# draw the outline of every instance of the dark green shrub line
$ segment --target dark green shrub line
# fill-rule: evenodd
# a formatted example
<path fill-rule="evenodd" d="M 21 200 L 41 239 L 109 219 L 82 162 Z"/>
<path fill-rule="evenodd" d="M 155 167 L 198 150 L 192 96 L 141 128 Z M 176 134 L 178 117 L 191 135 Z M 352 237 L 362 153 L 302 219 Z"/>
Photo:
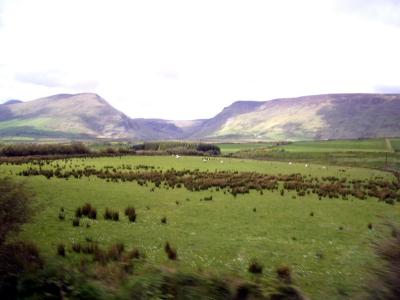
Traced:
<path fill-rule="evenodd" d="M 0 156 L 26 156 L 49 155 L 73 155 L 80 154 L 78 155 L 86 154 L 90 154 L 91 152 L 88 147 L 81 143 L 77 143 L 65 144 L 18 144 L 8 145 L 0 149 Z"/>

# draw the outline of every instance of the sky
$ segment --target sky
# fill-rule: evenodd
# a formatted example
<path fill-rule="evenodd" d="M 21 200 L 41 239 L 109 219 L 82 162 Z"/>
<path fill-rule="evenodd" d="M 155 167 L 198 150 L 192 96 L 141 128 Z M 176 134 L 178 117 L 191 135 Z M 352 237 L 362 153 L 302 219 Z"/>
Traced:
<path fill-rule="evenodd" d="M 0 0 L 0 100 L 17 99 L 26 101 L 59 93 L 72 93 L 91 92 L 99 94 L 111 104 L 131 117 L 159 118 L 180 120 L 212 117 L 236 100 L 263 100 L 326 93 L 364 92 L 400 93 L 400 0 L 167 0 Z"/>

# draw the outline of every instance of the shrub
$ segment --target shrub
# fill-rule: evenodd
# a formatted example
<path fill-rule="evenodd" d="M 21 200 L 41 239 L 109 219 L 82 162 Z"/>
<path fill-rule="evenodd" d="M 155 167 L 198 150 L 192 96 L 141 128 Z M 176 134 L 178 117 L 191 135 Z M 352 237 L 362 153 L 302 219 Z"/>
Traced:
<path fill-rule="evenodd" d="M 60 211 L 58 216 L 59 220 L 65 220 L 65 213 L 62 211 Z"/>
<path fill-rule="evenodd" d="M 167 218 L 166 217 L 162 217 L 161 220 L 161 221 L 162 224 L 166 224 L 167 222 Z"/>
<path fill-rule="evenodd" d="M 248 270 L 250 273 L 257 274 L 261 274 L 263 270 L 263 266 L 256 261 L 254 259 L 250 264 Z"/>
<path fill-rule="evenodd" d="M 176 260 L 177 258 L 177 253 L 176 249 L 172 248 L 169 243 L 170 242 L 166 242 L 164 249 L 167 255 L 167 257 L 171 260 Z"/>
<path fill-rule="evenodd" d="M 124 244 L 120 243 L 116 243 L 116 244 L 110 246 L 110 247 L 108 250 L 107 255 L 110 260 L 118 260 L 120 259 L 122 254 L 124 250 Z"/>
<path fill-rule="evenodd" d="M 21 283 L 21 275 L 29 273 L 33 273 L 43 268 L 44 263 L 35 244 L 28 242 L 17 241 L 19 242 L 16 242 L 0 245 L 0 294 L 2 299 L 20 299 L 17 295 L 18 287 Z"/>
<path fill-rule="evenodd" d="M 80 225 L 80 219 L 78 218 L 74 218 L 72 222 L 72 225 L 75 227 L 79 227 Z"/>
<path fill-rule="evenodd" d="M 96 219 L 97 217 L 97 210 L 94 208 L 92 208 L 89 212 L 87 216 L 88 216 L 89 219 Z"/>
<path fill-rule="evenodd" d="M 97 211 L 90 203 L 86 203 L 81 207 L 79 207 L 76 209 L 75 216 L 79 218 L 85 216 L 91 219 L 96 219 L 97 217 Z"/>
<path fill-rule="evenodd" d="M 112 215 L 112 220 L 115 221 L 119 221 L 119 212 L 113 212 Z"/>
<path fill-rule="evenodd" d="M 82 207 L 81 209 L 82 213 L 82 215 L 87 216 L 88 216 L 90 212 L 92 209 L 92 205 L 89 203 L 85 203 Z"/>
<path fill-rule="evenodd" d="M 108 220 L 119 221 L 119 212 L 117 211 L 111 210 L 113 209 L 106 208 L 104 215 L 104 219 Z"/>
<path fill-rule="evenodd" d="M 131 222 L 135 222 L 136 220 L 136 215 L 137 217 L 136 213 L 135 208 L 131 207 L 129 207 L 125 209 L 125 215 L 128 216 L 129 221 Z"/>
<path fill-rule="evenodd" d="M 129 251 L 127 255 L 127 258 L 132 259 L 140 259 L 141 255 L 138 249 L 134 249 L 130 251 Z"/>
<path fill-rule="evenodd" d="M 392 232 L 391 236 L 374 243 L 374 250 L 381 262 L 380 266 L 371 270 L 374 278 L 366 287 L 365 296 L 363 299 L 386 300 L 392 300 L 399 299 L 400 291 L 400 228 L 393 224 L 386 224 Z"/>
<path fill-rule="evenodd" d="M 33 200 L 33 193 L 28 189 L 24 183 L 15 182 L 9 178 L 0 178 L 0 245 L 4 243 L 7 234 L 12 231 L 17 231 L 23 223 L 29 221 L 33 213 L 31 204 Z"/>
<path fill-rule="evenodd" d="M 82 247 L 80 243 L 73 243 L 72 246 L 72 250 L 77 253 L 81 253 L 82 249 Z"/>
<path fill-rule="evenodd" d="M 289 284 L 293 283 L 292 282 L 292 277 L 290 268 L 287 266 L 280 266 L 282 267 L 278 267 L 276 271 L 278 279 L 284 283 Z"/>
<path fill-rule="evenodd" d="M 60 256 L 65 257 L 66 253 L 65 249 L 65 245 L 63 244 L 59 244 L 57 247 L 57 254 Z"/>
<path fill-rule="evenodd" d="M 104 219 L 108 220 L 112 220 L 112 211 L 108 208 L 106 208 L 104 215 Z"/>
<path fill-rule="evenodd" d="M 78 207 L 75 212 L 75 217 L 77 218 L 81 218 L 83 214 L 82 211 L 81 207 Z"/>
<path fill-rule="evenodd" d="M 107 253 L 103 250 L 97 247 L 94 250 L 93 257 L 94 261 L 98 262 L 102 264 L 106 264 L 108 262 L 108 258 Z"/>
<path fill-rule="evenodd" d="M 92 242 L 88 243 L 82 246 L 81 249 L 82 253 L 87 254 L 94 254 L 98 248 L 98 245 L 95 243 Z"/>

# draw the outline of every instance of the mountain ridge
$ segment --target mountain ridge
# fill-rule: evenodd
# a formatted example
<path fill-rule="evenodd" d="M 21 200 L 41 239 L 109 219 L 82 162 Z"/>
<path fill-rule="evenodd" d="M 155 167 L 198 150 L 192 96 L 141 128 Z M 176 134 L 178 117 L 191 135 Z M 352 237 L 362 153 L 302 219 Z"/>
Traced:
<path fill-rule="evenodd" d="M 77 94 L 57 94 L 25 102 L 14 100 L 0 104 L 0 137 L 15 136 L 54 137 L 58 133 L 65 138 L 95 138 L 141 140 L 183 139 L 204 140 L 210 139 L 229 140 L 300 140 L 383 137 L 400 136 L 400 94 L 347 93 L 343 94 L 328 94 L 304 96 L 293 98 L 281 98 L 264 101 L 236 101 L 222 109 L 220 113 L 209 119 L 189 120 L 184 121 L 157 119 L 131 118 L 113 107 L 103 98 L 93 93 L 81 93 Z"/>

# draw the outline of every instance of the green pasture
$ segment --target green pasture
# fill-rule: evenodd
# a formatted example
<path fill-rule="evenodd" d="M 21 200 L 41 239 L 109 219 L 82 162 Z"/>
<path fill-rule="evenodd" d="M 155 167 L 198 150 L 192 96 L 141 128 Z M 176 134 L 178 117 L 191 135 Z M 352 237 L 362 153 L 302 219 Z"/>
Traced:
<path fill-rule="evenodd" d="M 271 143 L 223 143 L 219 144 L 215 144 L 221 149 L 221 153 L 224 154 L 232 153 L 237 152 L 243 150 L 255 149 L 260 148 L 264 148 L 268 147 L 272 145 Z"/>
<path fill-rule="evenodd" d="M 296 142 L 286 145 L 277 147 L 277 148 L 292 152 L 341 152 L 345 151 L 362 152 L 385 152 L 388 150 L 384 139 L 367 139 L 365 140 L 339 140 L 317 141 L 310 141 Z"/>
<path fill-rule="evenodd" d="M 219 274 L 236 275 L 252 278 L 247 270 L 250 260 L 255 259 L 264 265 L 263 277 L 267 279 L 275 276 L 274 270 L 280 265 L 289 265 L 293 271 L 295 284 L 312 299 L 351 299 L 368 280 L 367 268 L 376 263 L 371 248 L 371 241 L 381 234 L 379 225 L 385 220 L 398 220 L 400 216 L 400 205 L 387 205 L 374 199 L 361 200 L 321 199 L 316 196 L 296 197 L 294 192 L 286 192 L 283 197 L 277 192 L 264 191 L 263 194 L 254 191 L 249 194 L 234 196 L 223 190 L 211 189 L 207 191 L 191 192 L 183 188 L 168 189 L 162 185 L 152 191 L 153 183 L 141 186 L 134 182 L 108 182 L 94 177 L 78 179 L 47 179 L 43 176 L 22 178 L 16 175 L 20 170 L 26 169 L 29 165 L 0 165 L 0 175 L 8 175 L 24 181 L 36 192 L 37 214 L 32 222 L 24 226 L 18 238 L 35 241 L 48 259 L 64 259 L 67 263 L 76 264 L 83 254 L 76 254 L 69 250 L 65 259 L 56 257 L 56 246 L 63 242 L 69 249 L 73 242 L 84 243 L 86 238 L 91 238 L 102 246 L 122 241 L 127 249 L 138 248 L 146 254 L 146 264 L 162 264 L 190 272 L 203 271 Z M 304 163 L 268 162 L 230 158 L 212 158 L 206 161 L 201 157 L 147 156 L 127 156 L 110 158 L 72 159 L 66 163 L 67 169 L 74 168 L 131 165 L 149 165 L 161 170 L 173 168 L 180 169 L 251 171 L 273 174 L 283 174 L 300 173 L 312 176 L 334 176 L 352 179 L 367 179 L 379 176 L 387 180 L 395 180 L 392 174 L 369 169 L 312 165 L 306 167 Z M 97 220 L 82 219 L 80 228 L 71 226 L 75 209 L 88 201 L 99 211 Z M 178 250 L 178 262 L 168 262 L 162 247 L 167 240 Z M 120 211 L 121 221 L 105 221 L 102 215 L 106 207 Z M 137 213 L 137 222 L 129 223 L 122 211 L 129 206 L 135 206 Z M 57 218 L 61 206 L 66 210 L 66 218 L 63 222 Z M 65 165 L 61 159 L 42 168 L 53 168 L 56 164 Z M 167 224 L 160 224 L 161 217 L 167 217 Z M 213 196 L 211 201 L 200 200 L 208 196 Z M 368 229 L 368 223 L 373 223 L 373 230 Z"/>
<path fill-rule="evenodd" d="M 395 150 L 393 151 L 400 152 L 400 138 L 392 139 L 393 138 L 389 139 L 393 149 Z"/>

